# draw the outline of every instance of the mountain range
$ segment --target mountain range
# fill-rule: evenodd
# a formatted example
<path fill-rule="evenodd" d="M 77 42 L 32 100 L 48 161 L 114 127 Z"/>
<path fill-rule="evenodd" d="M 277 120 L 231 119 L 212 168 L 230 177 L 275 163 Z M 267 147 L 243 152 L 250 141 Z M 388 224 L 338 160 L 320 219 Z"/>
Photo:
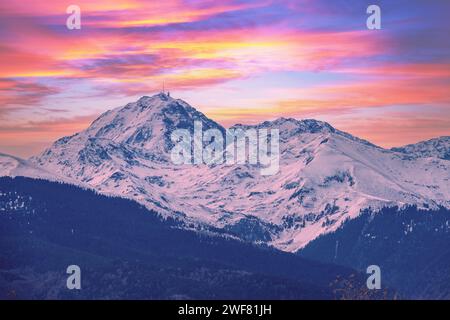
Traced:
<path fill-rule="evenodd" d="M 183 101 L 162 93 L 150 97 L 144 96 L 136 101 L 103 113 L 86 130 L 58 140 L 42 153 L 27 160 L 0 154 L 0 176 L 34 178 L 25 180 L 2 178 L 0 186 L 0 215 L 5 234 L 3 253 L 11 258 L 8 265 L 0 265 L 0 287 L 24 289 L 7 279 L 39 278 L 52 276 L 35 270 L 30 274 L 27 268 L 36 263 L 31 237 L 46 248 L 60 247 L 53 258 L 59 263 L 68 260 L 61 248 L 70 247 L 71 252 L 83 252 L 79 259 L 88 263 L 97 275 L 112 266 L 106 262 L 113 258 L 111 244 L 118 241 L 124 245 L 117 255 L 121 269 L 132 277 L 148 277 L 182 285 L 170 292 L 156 290 L 158 298 L 174 298 L 180 291 L 185 297 L 206 298 L 198 292 L 186 290 L 186 273 L 168 279 L 160 273 L 150 275 L 142 270 L 150 266 L 161 271 L 177 265 L 185 272 L 203 272 L 211 281 L 199 286 L 217 297 L 240 297 L 237 283 L 243 282 L 249 285 L 259 280 L 263 281 L 258 292 L 242 292 L 242 297 L 336 298 L 335 289 L 325 289 L 339 278 L 349 285 L 349 279 L 359 279 L 371 263 L 381 267 L 386 285 L 400 293 L 402 298 L 450 298 L 450 252 L 447 247 L 450 233 L 450 137 L 441 137 L 402 147 L 386 149 L 337 129 L 325 122 L 309 119 L 280 118 L 255 125 L 234 125 L 230 129 L 279 129 L 279 173 L 268 176 L 262 175 L 258 164 L 173 164 L 170 153 L 174 145 L 170 135 L 177 129 L 184 129 L 194 134 L 194 121 L 200 121 L 204 130 L 211 129 L 224 133 L 228 130 Z M 143 241 L 146 232 L 162 235 L 152 239 L 165 248 L 170 257 L 180 255 L 177 245 L 165 238 L 179 236 L 172 228 L 201 239 L 186 242 L 199 250 L 190 250 L 182 264 L 155 265 L 154 258 L 168 259 L 153 247 L 141 244 L 134 249 L 135 242 Z M 61 229 L 58 210 L 69 213 L 64 224 L 81 227 L 83 221 L 100 229 L 85 231 L 79 248 Z M 283 259 L 294 265 L 302 264 L 302 271 L 309 275 L 316 266 L 313 260 L 322 262 L 321 271 L 329 274 L 324 282 L 317 273 L 311 278 L 316 285 L 303 276 L 283 271 Z M 270 267 L 261 270 L 255 265 L 235 265 L 241 255 L 259 256 L 258 261 L 272 261 Z M 25 237 L 30 244 L 26 256 L 14 255 L 14 250 Z M 212 252 L 223 249 L 228 254 L 218 265 L 209 263 L 218 259 L 216 255 L 200 255 L 202 251 Z M 102 288 L 108 285 L 91 279 L 99 291 L 88 293 L 91 298 L 109 296 Z M 232 247 L 206 248 L 203 239 L 207 242 L 234 241 Z M 220 293 L 216 291 L 218 271 L 231 289 Z M 103 234 L 103 228 L 122 228 L 127 228 L 118 240 L 111 233 Z M 45 293 L 35 281 L 24 280 L 37 297 Z M 123 202 L 116 211 L 112 204 L 117 197 L 132 200 L 133 205 Z M 277 295 L 259 295 L 272 286 L 283 288 Z M 191 259 L 201 260 L 208 270 L 193 269 Z M 130 297 L 149 297 L 144 288 L 138 287 Z M 131 229 L 142 223 L 150 227 L 134 235 Z M 274 258 L 271 250 L 284 251 L 288 258 Z M 91 265 L 91 254 L 105 263 Z M 108 211 L 114 212 L 114 227 L 109 224 Z M 134 261 L 136 250 L 140 252 L 143 264 Z M 152 217 L 143 222 L 136 211 Z M 39 238 L 26 234 L 41 229 Z M 367 297 L 367 292 L 358 289 L 359 298 Z M 188 283 L 199 283 L 199 277 L 189 278 Z M 346 295 L 355 297 L 355 291 L 344 290 Z M 23 199 L 40 199 L 26 205 Z M 78 208 L 75 202 L 84 203 L 89 207 Z M 90 222 L 86 214 L 99 216 Z M 42 227 L 45 219 L 52 227 Z M 294 286 L 307 288 L 299 291 Z"/>
<path fill-rule="evenodd" d="M 151 97 L 142 97 L 137 101 L 104 113 L 85 130 L 74 135 L 60 139 L 41 154 L 29 160 L 31 165 L 92 188 L 101 193 L 122 196 L 132 199 L 165 216 L 175 217 L 196 228 L 221 228 L 242 239 L 266 243 L 284 251 L 295 252 L 320 235 L 334 231 L 343 221 L 357 217 L 362 209 L 371 208 L 375 210 L 385 207 L 415 205 L 421 208 L 436 209 L 440 206 L 450 208 L 450 162 L 442 158 L 440 143 L 421 143 L 415 148 L 409 146 L 402 149 L 384 149 L 335 128 L 325 122 L 313 120 L 299 120 L 282 118 L 252 126 L 236 125 L 231 128 L 279 129 L 280 135 L 280 171 L 273 176 L 262 176 L 257 165 L 174 165 L 170 159 L 170 151 L 173 144 L 169 136 L 175 129 L 182 128 L 193 132 L 194 121 L 201 121 L 204 130 L 212 128 L 225 132 L 223 127 L 183 101 L 161 93 Z M 443 144 L 448 138 L 437 139 Z"/>

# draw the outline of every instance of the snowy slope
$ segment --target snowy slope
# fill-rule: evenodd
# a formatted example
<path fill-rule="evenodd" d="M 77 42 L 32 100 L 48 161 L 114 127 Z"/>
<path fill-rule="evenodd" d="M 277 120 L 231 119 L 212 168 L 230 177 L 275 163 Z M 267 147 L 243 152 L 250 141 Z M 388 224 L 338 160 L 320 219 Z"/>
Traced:
<path fill-rule="evenodd" d="M 137 101 L 104 113 L 88 129 L 73 136 L 60 139 L 39 156 L 30 160 L 35 164 L 47 170 L 87 184 L 104 193 L 129 197 L 164 215 L 180 217 L 196 224 L 219 227 L 242 238 L 269 243 L 282 250 L 296 251 L 321 234 L 335 230 L 345 219 L 356 217 L 362 208 L 377 208 L 396 205 L 414 204 L 420 207 L 435 208 L 439 205 L 450 207 L 450 165 L 448 161 L 435 158 L 418 158 L 381 148 L 336 129 L 326 123 L 314 120 L 280 119 L 264 122 L 255 128 L 280 129 L 280 172 L 272 176 L 261 176 L 259 166 L 245 165 L 173 165 L 168 154 L 171 148 L 170 133 L 176 128 L 184 128 L 193 131 L 193 120 L 202 121 L 203 129 L 214 128 L 223 131 L 222 127 L 182 101 L 160 94 L 152 97 L 143 97 Z M 251 126 L 236 125 L 244 129 Z"/>
<path fill-rule="evenodd" d="M 57 179 L 55 175 L 51 173 L 40 167 L 38 167 L 26 160 L 16 157 L 0 153 L 0 176 L 11 176 L 9 177 L 24 176 L 33 178 L 37 178 L 56 181 Z"/>
<path fill-rule="evenodd" d="M 432 139 L 414 144 L 407 145 L 402 147 L 392 148 L 392 150 L 404 153 L 414 157 L 434 157 L 446 160 L 450 160 L 450 136 L 443 136 L 441 137 Z"/>

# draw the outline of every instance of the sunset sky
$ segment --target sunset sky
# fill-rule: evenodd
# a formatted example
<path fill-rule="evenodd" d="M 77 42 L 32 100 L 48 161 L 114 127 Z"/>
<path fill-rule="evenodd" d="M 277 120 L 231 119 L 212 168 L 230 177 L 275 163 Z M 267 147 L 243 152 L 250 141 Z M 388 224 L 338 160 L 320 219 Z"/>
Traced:
<path fill-rule="evenodd" d="M 226 126 L 236 123 L 255 123 L 280 117 L 311 118 L 327 121 L 334 126 L 384 147 L 396 146 L 450 134 L 450 0 L 426 0 L 350 1 L 336 0 L 258 1 L 176 0 L 154 1 L 129 0 L 107 1 L 77 0 L 65 1 L 1 0 L 0 8 L 0 152 L 26 157 L 39 153 L 54 140 L 86 128 L 101 112 L 161 91 L 163 81 L 174 97 L 183 99 L 210 117 Z M 366 29 L 366 8 L 371 4 L 378 4 L 382 11 L 382 30 Z M 66 28 L 67 8 L 71 3 L 81 7 L 81 30 L 70 30 Z"/>

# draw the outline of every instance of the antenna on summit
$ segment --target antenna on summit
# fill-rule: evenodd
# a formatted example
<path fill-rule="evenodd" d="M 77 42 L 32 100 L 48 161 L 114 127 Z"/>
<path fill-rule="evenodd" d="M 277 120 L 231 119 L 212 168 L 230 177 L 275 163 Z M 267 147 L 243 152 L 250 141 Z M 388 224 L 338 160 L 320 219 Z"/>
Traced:
<path fill-rule="evenodd" d="M 163 94 L 168 96 L 169 97 L 170 97 L 170 93 L 169 90 L 166 94 L 165 89 L 165 81 L 163 81 L 163 85 L 162 92 Z"/>

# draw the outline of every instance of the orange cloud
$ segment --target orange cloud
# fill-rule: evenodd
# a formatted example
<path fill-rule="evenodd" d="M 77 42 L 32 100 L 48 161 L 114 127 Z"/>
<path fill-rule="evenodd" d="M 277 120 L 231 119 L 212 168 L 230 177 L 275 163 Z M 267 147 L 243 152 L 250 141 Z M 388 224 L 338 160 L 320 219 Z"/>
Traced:
<path fill-rule="evenodd" d="M 5 1 L 0 4 L 0 7 L 4 13 L 9 15 L 30 16 L 41 16 L 64 15 L 66 14 L 66 8 L 72 3 L 62 0 L 45 1 L 37 0 L 28 0 L 26 3 L 18 1 Z M 98 0 L 94 1 L 88 0 L 77 0 L 76 3 L 82 10 L 82 12 L 110 12 L 126 10 L 134 10 L 142 7 L 142 1 L 132 0 L 117 0 L 113 1 L 107 0 Z"/>
<path fill-rule="evenodd" d="M 37 121 L 29 121 L 21 124 L 16 123 L 12 125 L 2 125 L 0 128 L 0 149 L 3 152 L 9 152 L 24 157 L 28 157 L 42 151 L 44 147 L 48 146 L 54 141 L 64 136 L 68 136 L 85 129 L 99 115 L 90 115 L 86 116 L 79 116 L 71 118 L 56 118 L 52 120 L 36 122 Z"/>
<path fill-rule="evenodd" d="M 289 115 L 342 113 L 350 110 L 400 105 L 424 105 L 432 103 L 435 104 L 450 104 L 450 97 L 448 93 L 449 84 L 447 80 L 442 82 L 437 81 L 429 82 L 427 86 L 423 81 L 412 79 L 395 79 L 388 78 L 381 80 L 352 82 L 327 86 L 318 86 L 297 91 L 299 98 L 274 101 L 270 111 L 279 112 Z"/>
<path fill-rule="evenodd" d="M 283 116 L 288 117 L 300 118 L 320 116 L 333 116 L 346 114 L 350 115 L 356 110 L 361 110 L 371 108 L 381 108 L 391 106 L 411 106 L 418 105 L 448 108 L 450 101 L 449 89 L 450 85 L 448 78 L 431 78 L 426 81 L 422 78 L 412 77 L 403 78 L 388 77 L 381 79 L 367 80 L 355 82 L 339 83 L 333 85 L 317 86 L 299 89 L 282 90 L 282 94 L 277 94 L 277 99 L 270 99 L 256 103 L 255 107 L 246 107 L 226 106 L 210 109 L 207 113 L 212 117 L 229 125 L 237 122 L 254 123 Z M 450 127 L 446 130 L 450 131 Z"/>
<path fill-rule="evenodd" d="M 12 109 L 25 108 L 40 102 L 45 97 L 58 93 L 59 89 L 41 84 L 40 84 L 27 80 L 20 81 L 8 79 L 0 79 L 0 115 L 6 111 L 10 111 Z"/>
<path fill-rule="evenodd" d="M 381 76 L 382 78 L 391 77 L 391 76 L 396 77 L 421 78 L 450 78 L 450 63 L 443 62 L 441 63 L 399 63 L 395 64 L 391 63 L 371 65 L 357 68 L 339 68 L 333 71 L 352 74 L 357 74 Z"/>
<path fill-rule="evenodd" d="M 62 128 L 55 123 L 21 125 L 10 111 L 18 110 L 30 119 L 36 105 L 48 100 L 58 93 L 79 95 L 73 114 L 86 114 L 82 107 L 92 95 L 107 92 L 109 96 L 132 96 L 160 90 L 163 81 L 172 90 L 183 91 L 200 89 L 220 91 L 221 95 L 206 98 L 231 103 L 220 108 L 205 107 L 208 115 L 228 125 L 237 122 L 253 123 L 282 116 L 299 118 L 312 116 L 331 117 L 342 114 L 351 115 L 356 110 L 374 110 L 385 106 L 418 105 L 447 108 L 450 104 L 449 93 L 450 64 L 439 59 L 428 58 L 429 51 L 420 56 L 425 47 L 420 40 L 420 50 L 410 51 L 417 48 L 415 39 L 401 38 L 385 29 L 375 33 L 367 30 L 344 27 L 332 28 L 322 20 L 315 29 L 313 18 L 302 16 L 311 26 L 296 20 L 296 13 L 324 14 L 327 20 L 326 12 L 310 11 L 312 2 L 306 1 L 301 6 L 268 1 L 193 1 L 169 0 L 161 2 L 138 0 L 81 0 L 76 3 L 82 10 L 82 30 L 70 31 L 65 29 L 67 1 L 31 1 L 24 2 L 7 0 L 0 3 L 1 44 L 0 49 L 0 111 L 2 132 L 0 144 L 15 140 L 25 145 L 27 137 L 41 141 L 81 129 L 82 122 L 61 119 Z M 309 74 L 315 72 L 323 82 L 312 82 L 305 86 L 290 82 L 290 76 L 278 81 L 277 76 L 284 73 Z M 234 101 L 227 96 L 228 92 L 254 95 L 246 100 L 234 97 Z M 24 131 L 7 134 L 8 122 L 17 124 Z M 434 57 L 444 57 L 446 48 L 437 46 Z M 234 80 L 247 87 L 237 89 Z M 404 125 L 405 130 L 413 130 L 413 120 L 410 126 Z M 386 135 L 373 138 L 380 140 L 387 139 Z M 406 53 L 400 50 L 404 47 L 410 48 Z M 410 58 L 417 53 L 420 60 Z M 354 127 L 356 131 L 365 134 L 361 129 Z M 270 85 L 261 84 L 265 79 Z M 413 61 L 429 61 L 420 64 Z"/>
<path fill-rule="evenodd" d="M 127 16 L 125 20 L 119 16 L 118 21 L 93 22 L 92 24 L 97 26 L 117 28 L 130 27 L 137 27 L 162 25 L 191 22 L 202 20 L 214 15 L 239 10 L 258 7 L 266 5 L 267 1 L 261 1 L 258 3 L 238 3 L 240 4 L 213 3 L 209 6 L 189 6 L 181 1 L 167 1 L 169 2 L 157 3 L 142 3 L 142 7 L 135 11 L 134 17 L 139 17 L 130 20 Z"/>
<path fill-rule="evenodd" d="M 450 133 L 450 113 L 448 112 L 440 117 L 420 116 L 413 116 L 407 113 L 397 114 L 387 114 L 382 117 L 360 118 L 343 120 L 339 120 L 334 123 L 335 126 L 352 134 L 365 139 L 380 146 L 387 148 L 395 147 L 430 139 L 441 136 L 448 136 Z"/>

